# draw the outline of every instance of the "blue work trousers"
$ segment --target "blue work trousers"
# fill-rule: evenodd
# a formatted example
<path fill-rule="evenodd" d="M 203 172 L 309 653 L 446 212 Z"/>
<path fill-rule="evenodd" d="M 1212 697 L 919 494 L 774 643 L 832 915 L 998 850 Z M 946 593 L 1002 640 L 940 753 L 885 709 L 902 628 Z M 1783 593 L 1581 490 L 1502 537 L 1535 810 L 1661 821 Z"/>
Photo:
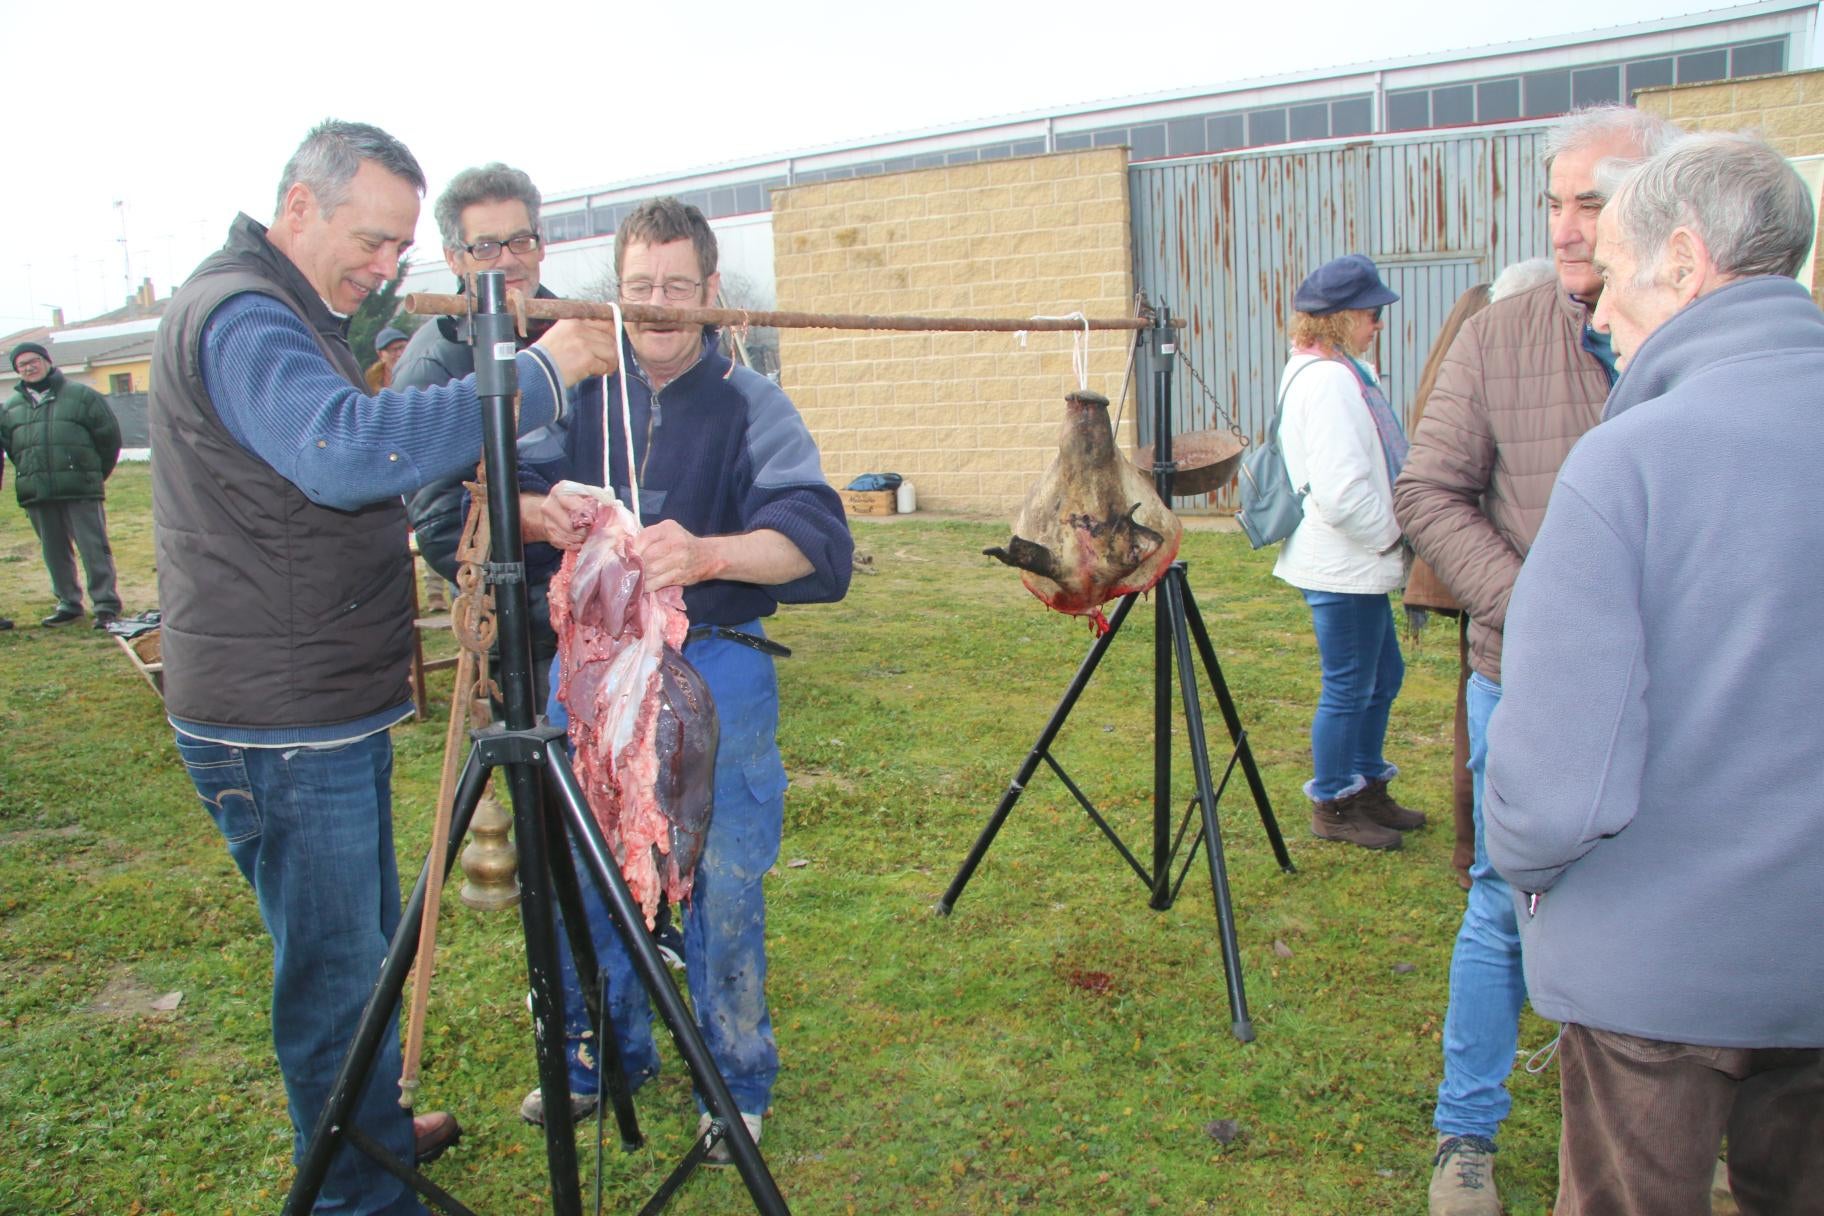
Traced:
<path fill-rule="evenodd" d="M 390 804 L 391 735 L 382 731 L 355 742 L 331 747 L 248 748 L 201 741 L 179 732 L 176 747 L 202 800 L 226 841 L 230 855 L 255 892 L 260 914 L 275 944 L 271 1028 L 294 1129 L 294 1160 L 303 1153 L 370 996 L 401 913 Z M 414 1193 L 346 1142 L 334 1155 L 314 1212 L 399 1216 L 426 1211 Z M 395 1016 L 390 1022 L 351 1120 L 405 1163 L 414 1160 L 412 1119 L 398 1103 L 401 1052 Z"/>
<path fill-rule="evenodd" d="M 766 998 L 765 911 L 762 879 L 778 858 L 787 780 L 777 744 L 778 692 L 772 657 L 745 645 L 714 636 L 687 644 L 684 654 L 708 682 L 719 717 L 713 816 L 691 894 L 681 911 L 687 978 L 697 1023 L 709 1052 L 742 1112 L 761 1115 L 769 1108 L 779 1057 Z M 660 1070 L 648 999 L 607 908 L 577 859 L 592 940 L 608 985 L 608 1008 L 623 1071 L 634 1089 Z M 597 1094 L 596 1054 L 575 965 L 561 935 L 560 950 L 573 1093 Z M 567 714 L 553 692 L 548 709 L 553 725 L 567 725 Z M 762 635 L 758 621 L 739 626 L 740 632 Z"/>

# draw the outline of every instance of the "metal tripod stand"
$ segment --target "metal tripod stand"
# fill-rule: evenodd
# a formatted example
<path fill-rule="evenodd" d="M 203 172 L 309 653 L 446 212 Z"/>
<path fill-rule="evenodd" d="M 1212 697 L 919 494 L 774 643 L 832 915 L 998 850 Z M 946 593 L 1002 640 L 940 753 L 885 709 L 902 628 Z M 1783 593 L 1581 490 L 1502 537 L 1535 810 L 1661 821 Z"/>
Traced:
<path fill-rule="evenodd" d="M 603 1027 L 601 1072 L 625 1148 L 637 1148 L 642 1141 L 601 1007 L 599 972 L 587 929 L 571 844 L 610 910 L 645 990 L 672 1036 L 711 1115 L 710 1125 L 641 1211 L 658 1212 L 718 1143 L 723 1140 L 758 1212 L 783 1216 L 786 1206 L 696 1026 L 644 926 L 644 919 L 589 808 L 564 746 L 564 730 L 542 723 L 537 713 L 516 470 L 517 454 L 513 414 L 515 346 L 505 305 L 505 274 L 494 270 L 476 276 L 474 335 L 477 386 L 483 413 L 492 556 L 485 573 L 496 594 L 505 721 L 477 731 L 458 785 L 447 850 L 427 860 L 393 938 L 380 975 L 309 1142 L 283 1210 L 286 1216 L 310 1212 L 333 1154 L 344 1146 L 364 1152 L 449 1214 L 471 1216 L 471 1211 L 347 1121 L 374 1065 L 382 1035 L 388 1032 L 414 958 L 431 866 L 451 870 L 492 768 L 506 770 L 521 857 L 522 911 L 553 1210 L 559 1216 L 580 1216 L 583 1209 L 568 1078 L 555 914 L 559 907 L 594 1022 Z"/>
<path fill-rule="evenodd" d="M 1154 640 L 1154 802 L 1151 868 L 1139 860 L 1051 753 L 1051 746 L 1136 602 L 1138 593 L 1122 597 L 1105 634 L 1096 639 L 1058 705 L 935 909 L 948 916 L 1041 762 L 1047 765 L 1151 892 L 1150 907 L 1163 911 L 1173 904 L 1201 844 L 1208 863 L 1219 932 L 1233 1033 L 1241 1042 L 1253 1041 L 1216 807 L 1239 766 L 1281 869 L 1290 874 L 1294 869 L 1212 643 L 1189 588 L 1185 563 L 1175 562 L 1153 590 L 1158 594 Z M 1159 309 L 1152 332 L 1156 348 L 1153 401 L 1156 488 L 1164 502 L 1172 501 L 1171 375 L 1176 342 L 1167 309 Z M 1219 782 L 1214 779 L 1191 650 L 1193 642 L 1216 697 L 1233 747 Z M 1197 793 L 1174 832 L 1174 799 L 1171 789 L 1173 715 L 1182 707 Z M 1173 870 L 1192 821 L 1192 810 L 1199 813 L 1199 828 L 1174 876 Z"/>

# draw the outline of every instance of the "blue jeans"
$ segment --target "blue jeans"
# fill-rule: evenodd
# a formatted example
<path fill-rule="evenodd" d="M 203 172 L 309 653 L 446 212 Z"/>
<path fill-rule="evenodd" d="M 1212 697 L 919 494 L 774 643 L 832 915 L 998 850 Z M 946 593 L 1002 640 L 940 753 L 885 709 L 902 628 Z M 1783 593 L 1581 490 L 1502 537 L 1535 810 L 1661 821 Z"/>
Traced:
<path fill-rule="evenodd" d="M 708 1049 L 741 1111 L 761 1115 L 769 1108 L 779 1057 L 765 994 L 764 897 L 761 880 L 777 859 L 781 841 L 786 776 L 777 745 L 778 693 L 772 658 L 741 644 L 713 637 L 690 643 L 684 653 L 709 684 L 719 718 L 713 815 L 691 894 L 681 909 L 686 973 L 696 1020 Z M 603 901 L 578 860 L 585 908 L 599 962 L 608 982 L 608 1009 L 624 1074 L 633 1089 L 660 1071 L 648 999 Z M 594 1095 L 599 1089 L 592 1035 L 574 963 L 559 937 L 572 1092 Z M 567 713 L 553 694 L 549 707 L 552 724 L 567 725 Z M 738 627 L 745 633 L 761 633 L 755 622 Z"/>
<path fill-rule="evenodd" d="M 1488 723 L 1501 697 L 1501 686 L 1473 672 L 1467 684 L 1467 722 L 1474 790 L 1475 849 L 1466 908 L 1453 952 L 1449 980 L 1449 1001 L 1443 1030 L 1444 1066 L 1433 1123 L 1439 1132 L 1454 1135 L 1474 1135 L 1493 1140 L 1512 1103 L 1505 1084 L 1513 1068 L 1518 1045 L 1520 1013 L 1526 997 L 1521 948 L 1512 888 L 1489 863 L 1484 834 L 1483 805 Z"/>
<path fill-rule="evenodd" d="M 1304 787 L 1308 797 L 1323 802 L 1358 792 L 1368 780 L 1389 780 L 1398 770 L 1384 759 L 1383 748 L 1391 707 L 1403 683 L 1404 667 L 1388 596 L 1339 593 L 1304 590 L 1303 595 L 1311 609 L 1320 658 L 1322 688 L 1310 731 L 1315 777 Z"/>
<path fill-rule="evenodd" d="M 272 1032 L 294 1129 L 294 1160 L 303 1153 L 374 986 L 401 911 L 390 810 L 391 742 L 386 731 L 334 748 L 247 748 L 204 742 L 179 732 L 177 749 L 207 810 L 225 839 L 231 856 L 255 891 L 261 916 L 274 942 Z M 350 1145 L 335 1153 L 314 1211 L 319 1213 L 414 1214 L 425 1211 L 415 1194 Z M 402 1055 L 394 1015 L 351 1120 L 406 1163 L 415 1159 L 411 1117 L 397 1102 Z"/>

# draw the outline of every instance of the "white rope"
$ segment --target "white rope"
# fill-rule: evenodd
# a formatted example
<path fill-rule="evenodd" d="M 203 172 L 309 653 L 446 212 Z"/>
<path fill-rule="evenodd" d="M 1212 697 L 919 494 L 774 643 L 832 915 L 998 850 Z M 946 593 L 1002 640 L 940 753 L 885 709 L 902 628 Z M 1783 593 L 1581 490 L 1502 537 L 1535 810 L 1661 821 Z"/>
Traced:
<path fill-rule="evenodd" d="M 633 438 L 627 382 L 627 369 L 622 365 L 618 370 L 620 386 L 620 413 L 625 446 L 630 490 L 632 501 L 630 506 L 637 523 L 642 520 L 637 464 L 633 448 Z M 606 415 L 608 403 L 608 374 L 602 376 L 602 393 L 604 405 L 603 472 L 604 480 L 611 482 L 611 442 L 612 428 Z M 610 302 L 609 306 L 612 310 L 617 361 L 624 361 L 623 336 L 623 316 L 618 303 Z"/>
<path fill-rule="evenodd" d="M 1081 333 L 1072 332 L 1072 365 L 1082 391 L 1088 391 L 1089 349 L 1090 321 L 1082 310 L 1059 316 L 1031 316 L 1031 320 L 1053 321 L 1072 320 L 1080 321 L 1083 327 Z M 1027 330 L 1016 331 L 1016 336 L 1022 348 L 1026 345 Z"/>

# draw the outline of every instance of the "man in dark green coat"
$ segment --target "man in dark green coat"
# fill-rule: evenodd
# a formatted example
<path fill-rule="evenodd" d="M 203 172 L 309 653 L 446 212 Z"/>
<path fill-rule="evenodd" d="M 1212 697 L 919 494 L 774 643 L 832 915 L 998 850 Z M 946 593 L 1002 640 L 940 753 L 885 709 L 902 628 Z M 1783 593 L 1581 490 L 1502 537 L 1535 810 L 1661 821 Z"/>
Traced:
<path fill-rule="evenodd" d="M 102 396 L 85 386 L 68 382 L 53 364 L 45 347 L 28 341 L 11 351 L 11 363 L 21 383 L 0 411 L 0 450 L 11 457 L 15 471 L 15 493 L 38 534 L 58 604 L 40 624 L 54 627 L 83 618 L 83 587 L 77 578 L 76 555 L 80 553 L 96 629 L 105 629 L 121 612 L 111 548 L 106 533 L 103 485 L 119 458 L 120 427 Z"/>

